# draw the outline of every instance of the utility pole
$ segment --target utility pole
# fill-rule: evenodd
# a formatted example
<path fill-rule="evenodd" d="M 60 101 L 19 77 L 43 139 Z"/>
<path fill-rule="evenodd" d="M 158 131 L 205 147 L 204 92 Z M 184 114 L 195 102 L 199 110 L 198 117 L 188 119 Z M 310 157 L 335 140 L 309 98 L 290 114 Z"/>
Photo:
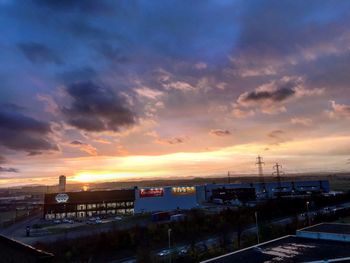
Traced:
<path fill-rule="evenodd" d="M 172 262 L 171 253 L 172 255 L 171 250 L 171 233 L 172 229 L 169 228 L 168 231 L 168 241 L 169 255 L 169 263 L 170 263 Z"/>
<path fill-rule="evenodd" d="M 259 155 L 256 159 L 256 165 L 258 165 L 258 170 L 259 178 L 264 194 L 266 191 L 265 182 L 263 172 L 263 165 L 265 165 L 264 161 L 263 163 L 263 158 Z"/>
<path fill-rule="evenodd" d="M 255 213 L 256 228 L 257 241 L 258 245 L 260 243 L 259 232 L 258 223 L 258 219 L 257 210 Z"/>
<path fill-rule="evenodd" d="M 227 175 L 228 177 L 228 184 L 232 183 L 231 182 L 230 177 L 230 172 L 229 170 Z"/>
<path fill-rule="evenodd" d="M 281 184 L 281 175 L 284 174 L 280 169 L 283 168 L 281 167 L 283 166 L 278 163 L 276 163 L 273 167 L 273 168 L 275 171 L 274 170 L 273 175 L 275 175 L 277 179 L 278 185 L 279 194 L 280 196 L 281 187 L 282 189 Z"/>
<path fill-rule="evenodd" d="M 309 227 L 311 224 L 310 220 L 309 205 L 310 204 L 308 200 L 306 203 L 307 214 L 306 212 L 308 225 Z"/>

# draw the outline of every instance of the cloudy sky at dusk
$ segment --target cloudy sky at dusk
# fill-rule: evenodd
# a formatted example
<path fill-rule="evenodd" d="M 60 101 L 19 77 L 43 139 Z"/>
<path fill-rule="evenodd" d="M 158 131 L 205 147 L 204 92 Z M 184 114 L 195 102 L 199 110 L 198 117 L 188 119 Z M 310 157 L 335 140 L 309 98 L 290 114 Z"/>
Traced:
<path fill-rule="evenodd" d="M 0 186 L 23 184 L 51 184 L 56 182 L 58 174 L 66 174 L 70 181 L 119 180 L 224 174 L 229 170 L 236 173 L 256 173 L 255 159 L 258 154 L 263 155 L 266 162 L 266 173 L 270 173 L 274 161 L 281 162 L 286 172 L 344 171 L 350 168 L 350 1 L 138 1 L 102 1 L 38 0 L 26 1 L 0 0 Z"/>

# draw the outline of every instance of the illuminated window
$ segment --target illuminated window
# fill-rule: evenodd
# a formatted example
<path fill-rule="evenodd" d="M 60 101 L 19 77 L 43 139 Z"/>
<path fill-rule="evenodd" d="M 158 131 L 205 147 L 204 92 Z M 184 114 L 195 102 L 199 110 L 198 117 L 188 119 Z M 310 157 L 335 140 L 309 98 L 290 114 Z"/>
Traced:
<path fill-rule="evenodd" d="M 78 204 L 77 206 L 77 210 L 85 210 L 86 209 L 86 205 L 84 204 Z"/>
<path fill-rule="evenodd" d="M 85 216 L 85 212 L 78 212 L 77 215 L 78 218 L 84 218 Z"/>
<path fill-rule="evenodd" d="M 87 207 L 87 209 L 96 209 L 96 204 L 88 204 Z"/>
<path fill-rule="evenodd" d="M 125 214 L 125 209 L 117 209 L 117 214 Z"/>
<path fill-rule="evenodd" d="M 117 204 L 116 206 L 116 203 L 107 203 L 107 208 L 116 208 Z"/>
<path fill-rule="evenodd" d="M 126 209 L 125 212 L 127 214 L 133 214 L 134 213 L 134 209 Z"/>
<path fill-rule="evenodd" d="M 67 214 L 67 218 L 71 218 L 76 217 L 76 213 L 74 212 L 68 212 Z"/>
<path fill-rule="evenodd" d="M 45 217 L 46 220 L 50 220 L 55 218 L 55 214 L 46 214 Z"/>
<path fill-rule="evenodd" d="M 118 202 L 117 205 L 117 207 L 125 207 L 125 202 Z"/>
<path fill-rule="evenodd" d="M 66 213 L 57 213 L 56 215 L 56 219 L 62 219 L 66 217 Z"/>

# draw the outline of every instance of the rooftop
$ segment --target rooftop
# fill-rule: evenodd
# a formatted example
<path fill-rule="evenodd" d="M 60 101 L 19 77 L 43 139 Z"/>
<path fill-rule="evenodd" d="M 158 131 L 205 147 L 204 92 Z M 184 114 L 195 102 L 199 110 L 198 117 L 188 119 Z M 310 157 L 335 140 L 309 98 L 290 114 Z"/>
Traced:
<path fill-rule="evenodd" d="M 269 262 L 269 263 L 276 262 L 304 262 L 324 260 L 345 258 L 350 257 L 350 242 L 345 242 L 328 240 L 312 239 L 293 236 L 286 236 L 281 238 L 260 244 L 260 245 L 247 248 L 205 261 L 207 263 L 220 263 L 233 262 L 237 263 L 244 262 L 254 263 Z M 337 261 L 341 263 L 346 261 Z"/>
<path fill-rule="evenodd" d="M 14 251 L 17 253 L 21 253 L 21 255 L 24 255 L 37 258 L 38 259 L 49 259 L 53 257 L 53 254 L 37 249 L 31 246 L 15 240 L 6 237 L 2 235 L 0 235 L 0 248 L 5 250 L 8 252 L 10 251 Z"/>
<path fill-rule="evenodd" d="M 312 232 L 316 232 L 336 234 L 350 235 L 350 224 L 346 224 L 328 223 L 324 223 L 320 224 L 309 227 L 299 230 L 300 231 Z"/>

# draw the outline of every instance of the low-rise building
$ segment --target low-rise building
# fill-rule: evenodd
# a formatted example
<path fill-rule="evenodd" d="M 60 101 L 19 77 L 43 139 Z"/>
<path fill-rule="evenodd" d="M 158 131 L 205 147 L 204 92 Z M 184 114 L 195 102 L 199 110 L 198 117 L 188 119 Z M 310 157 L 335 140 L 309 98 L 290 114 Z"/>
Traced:
<path fill-rule="evenodd" d="M 230 253 L 204 261 L 202 263 L 227 263 L 231 262 L 240 263 L 287 262 L 350 262 L 350 224 L 320 224 L 297 231 L 297 234 L 283 237 Z"/>
<path fill-rule="evenodd" d="M 135 195 L 133 189 L 128 189 L 124 190 L 89 191 L 46 194 L 44 202 L 44 218 L 47 219 L 76 218 L 82 218 L 101 215 L 128 214 L 134 214 L 134 209 Z"/>
<path fill-rule="evenodd" d="M 117 190 L 93 191 L 72 192 L 48 194 L 45 195 L 44 206 L 44 218 L 49 219 L 74 218 L 82 218 L 99 215 L 112 214 L 127 214 L 140 213 L 181 210 L 187 210 L 195 208 L 199 208 L 206 204 L 215 200 L 217 204 L 229 203 L 229 204 L 250 202 L 260 198 L 275 198 L 278 196 L 308 194 L 329 192 L 329 185 L 328 181 L 298 181 L 294 182 L 282 182 L 227 184 L 208 184 L 193 186 L 179 186 L 147 187 Z M 263 197 L 260 193 L 264 193 Z"/>

